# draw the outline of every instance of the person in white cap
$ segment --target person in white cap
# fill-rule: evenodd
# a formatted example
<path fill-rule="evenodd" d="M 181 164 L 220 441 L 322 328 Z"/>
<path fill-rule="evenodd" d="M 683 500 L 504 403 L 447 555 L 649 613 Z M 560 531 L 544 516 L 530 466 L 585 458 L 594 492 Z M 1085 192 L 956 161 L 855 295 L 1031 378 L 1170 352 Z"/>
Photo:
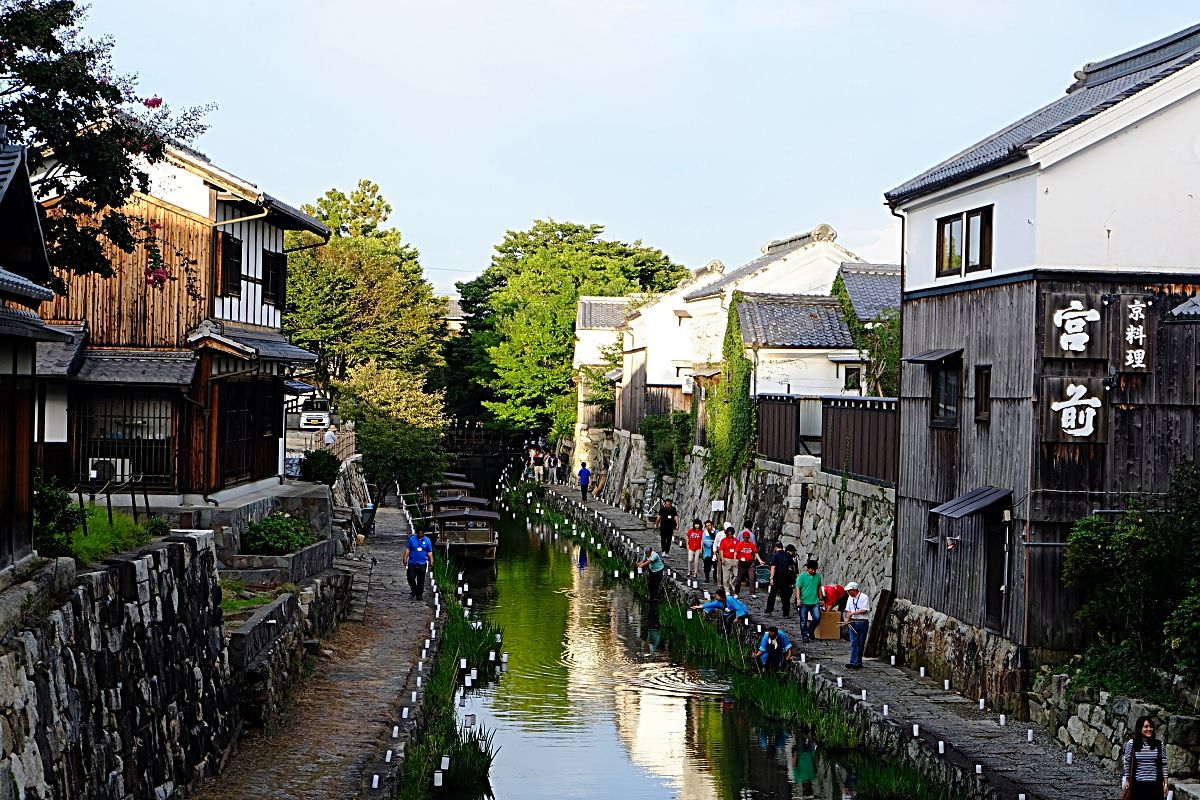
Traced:
<path fill-rule="evenodd" d="M 850 653 L 848 667 L 854 669 L 862 668 L 862 657 L 869 626 L 870 604 L 870 599 L 868 595 L 860 590 L 858 582 L 850 582 L 846 587 L 848 597 L 846 605 L 846 623 L 849 627 L 850 643 Z"/>

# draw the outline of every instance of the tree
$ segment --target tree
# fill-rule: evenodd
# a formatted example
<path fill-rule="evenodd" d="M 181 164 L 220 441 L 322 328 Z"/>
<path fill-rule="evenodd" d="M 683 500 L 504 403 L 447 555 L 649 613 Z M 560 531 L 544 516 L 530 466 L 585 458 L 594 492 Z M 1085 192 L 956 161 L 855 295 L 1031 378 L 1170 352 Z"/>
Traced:
<path fill-rule="evenodd" d="M 122 210 L 134 193 L 149 191 L 148 165 L 163 158 L 167 143 L 187 142 L 204 131 L 201 119 L 213 106 L 186 108 L 176 113 L 159 97 L 139 95 L 134 78 L 112 73 L 112 38 L 91 39 L 81 30 L 86 12 L 72 0 L 0 0 L 0 95 L 3 99 L 3 117 L 10 139 L 27 145 L 35 193 L 53 206 L 43 223 L 43 232 L 52 268 L 83 274 L 111 275 L 113 250 L 130 254 L 141 239 L 141 221 Z M 65 290 L 65 281 L 56 277 L 57 290 Z"/>
<path fill-rule="evenodd" d="M 304 208 L 330 226 L 337 234 L 324 248 L 297 250 L 289 256 L 289 287 L 283 327 L 296 344 L 318 353 L 318 380 L 344 380 L 350 368 L 374 359 L 383 365 L 412 370 L 422 374 L 441 363 L 440 341 L 445 337 L 444 305 L 423 275 L 417 248 L 403 241 L 399 230 L 379 228 L 392 208 L 379 194 L 377 185 L 364 179 L 349 196 L 336 189 L 329 190 L 315 205 Z M 314 241 L 309 234 L 291 234 L 289 247 Z"/>
<path fill-rule="evenodd" d="M 572 357 L 576 301 L 581 294 L 617 296 L 637 291 L 658 291 L 673 287 L 688 273 L 659 250 L 645 246 L 639 241 L 632 244 L 602 239 L 603 226 L 537 219 L 528 231 L 509 231 L 495 249 L 491 265 L 479 278 L 458 284 L 463 311 L 469 316 L 465 343 L 458 348 L 477 388 L 475 395 L 494 421 L 524 430 L 563 429 L 574 416 Z M 478 415 L 481 409 L 455 408 L 463 416 Z M 570 403 L 559 398 L 571 394 Z"/>

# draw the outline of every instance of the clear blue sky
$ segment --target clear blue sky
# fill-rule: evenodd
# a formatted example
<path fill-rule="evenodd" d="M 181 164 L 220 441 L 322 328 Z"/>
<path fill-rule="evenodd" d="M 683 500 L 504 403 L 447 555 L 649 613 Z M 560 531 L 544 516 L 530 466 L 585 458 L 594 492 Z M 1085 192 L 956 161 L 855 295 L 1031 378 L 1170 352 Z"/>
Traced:
<path fill-rule="evenodd" d="M 839 231 L 839 242 L 871 260 L 898 258 L 898 229 L 882 204 L 882 192 L 1056 97 L 1079 67 L 1200 21 L 1200 6 L 1184 2 L 905 0 L 362 0 L 207 0 L 203 3 L 97 0 L 88 19 L 88 32 L 115 36 L 117 68 L 140 75 L 140 89 L 181 105 L 217 102 L 210 129 L 196 144 L 218 164 L 297 204 L 367 176 L 377 181 L 396 210 L 391 220 L 419 250 L 430 279 L 442 293 L 482 270 L 505 230 L 526 227 L 538 217 L 604 223 L 610 236 L 653 244 L 693 268 L 717 257 L 733 268 L 755 256 L 763 242 L 829 222 Z"/>

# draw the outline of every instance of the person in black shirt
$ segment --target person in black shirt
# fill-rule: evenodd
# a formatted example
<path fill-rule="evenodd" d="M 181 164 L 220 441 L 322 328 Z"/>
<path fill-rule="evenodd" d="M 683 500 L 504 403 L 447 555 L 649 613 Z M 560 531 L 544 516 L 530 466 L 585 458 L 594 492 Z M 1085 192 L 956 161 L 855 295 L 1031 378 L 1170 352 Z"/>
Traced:
<path fill-rule="evenodd" d="M 677 526 L 678 512 L 673 505 L 673 501 L 669 498 L 663 500 L 663 504 L 657 513 L 654 522 L 660 533 L 662 555 L 669 555 L 673 534 Z"/>
<path fill-rule="evenodd" d="M 769 562 L 771 573 L 771 581 L 765 610 L 768 615 L 773 614 L 775 601 L 778 596 L 782 609 L 783 618 L 789 617 L 791 604 L 790 600 L 797 575 L 797 563 L 793 555 L 786 551 L 781 541 L 775 540 L 773 552 Z"/>

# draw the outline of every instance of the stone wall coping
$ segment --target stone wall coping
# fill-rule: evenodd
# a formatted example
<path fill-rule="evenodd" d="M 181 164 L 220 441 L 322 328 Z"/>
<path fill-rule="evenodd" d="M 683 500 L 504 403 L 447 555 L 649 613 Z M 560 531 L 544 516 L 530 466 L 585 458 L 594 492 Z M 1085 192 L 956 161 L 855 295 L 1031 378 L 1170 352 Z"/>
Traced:
<path fill-rule="evenodd" d="M 25 580 L 0 592 L 0 632 L 9 633 L 20 629 L 22 620 L 31 607 L 31 602 L 36 607 L 38 598 L 43 598 L 57 606 L 75 583 L 76 579 L 76 568 L 74 560 L 69 558 L 48 559 L 44 564 L 27 575 Z"/>
<path fill-rule="evenodd" d="M 887 487 L 873 483 L 852 478 L 846 478 L 846 488 L 848 492 L 871 498 L 895 502 L 895 488 Z M 840 488 L 844 477 L 840 474 L 824 471 L 818 471 L 815 477 L 815 484 L 830 488 Z"/>
<path fill-rule="evenodd" d="M 273 601 L 261 607 L 236 630 L 228 634 L 228 645 L 230 664 L 236 669 L 244 669 L 254 662 L 298 617 L 296 596 L 291 593 L 283 593 Z"/>
<path fill-rule="evenodd" d="M 793 469 L 792 465 L 760 458 L 756 458 L 754 462 L 755 467 L 760 470 L 765 472 L 769 472 L 790 478 L 793 473 Z"/>

